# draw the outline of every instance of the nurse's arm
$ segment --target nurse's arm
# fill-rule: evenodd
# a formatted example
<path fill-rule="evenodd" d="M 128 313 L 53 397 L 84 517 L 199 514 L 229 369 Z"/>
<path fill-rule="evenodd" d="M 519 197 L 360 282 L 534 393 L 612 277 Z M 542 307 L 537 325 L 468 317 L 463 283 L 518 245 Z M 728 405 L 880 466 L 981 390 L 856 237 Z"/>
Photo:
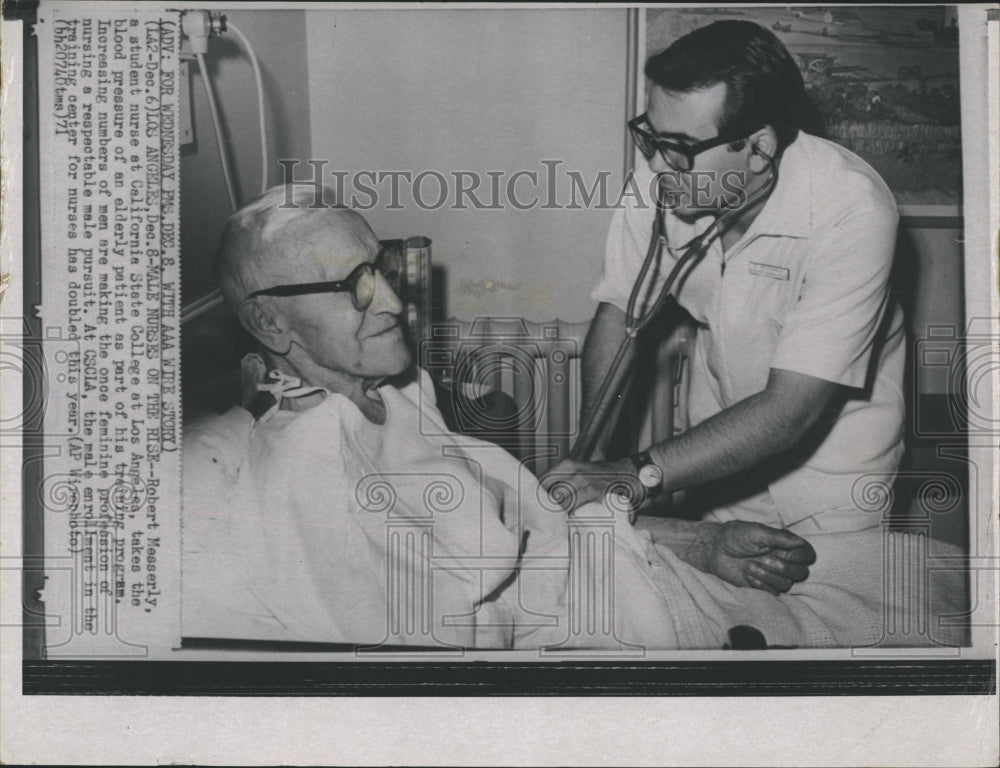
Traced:
<path fill-rule="evenodd" d="M 816 377 L 772 368 L 766 389 L 723 411 L 672 440 L 654 446 L 649 453 L 664 472 L 664 487 L 669 491 L 722 480 L 797 445 L 816 422 L 840 386 Z M 637 525 L 649 529 L 655 540 L 670 547 L 683 560 L 737 585 L 755 587 L 775 594 L 786 591 L 795 583 L 804 580 L 816 555 L 808 543 L 787 531 L 742 521 L 719 524 L 640 517 Z"/>
<path fill-rule="evenodd" d="M 664 473 L 664 488 L 668 491 L 679 490 L 726 478 L 753 467 L 764 460 L 795 447 L 816 423 L 839 389 L 839 385 L 816 377 L 781 369 L 771 369 L 766 389 L 739 402 L 672 439 L 653 446 L 650 450 L 651 457 Z"/>
<path fill-rule="evenodd" d="M 781 369 L 771 369 L 767 385 L 764 390 L 741 401 L 693 427 L 679 436 L 654 445 L 649 449 L 652 459 L 663 471 L 663 490 L 671 492 L 731 477 L 797 445 L 817 421 L 839 389 L 839 385 L 816 377 Z M 629 457 L 612 461 L 583 462 L 570 459 L 563 460 L 541 478 L 542 485 L 549 491 L 558 484 L 571 486 L 573 491 L 564 501 L 568 512 L 587 502 L 600 501 L 609 487 L 624 476 L 634 476 L 635 472 Z"/>
<path fill-rule="evenodd" d="M 840 386 L 819 378 L 780 369 L 772 369 L 765 389 L 723 411 L 674 438 L 650 448 L 651 459 L 664 471 L 664 490 L 674 491 L 705 483 L 724 480 L 794 446 L 807 434 L 836 394 Z M 637 526 L 649 529 L 655 540 L 667 546 L 688 563 L 740 586 L 751 586 L 777 594 L 806 578 L 815 554 L 808 542 L 790 532 L 751 522 L 733 521 L 722 523 L 639 516 Z M 561 482 L 573 486 L 574 507 L 590 501 L 600 501 L 612 480 L 635 473 L 630 459 L 594 463 L 563 461 L 540 480 L 547 490 Z"/>

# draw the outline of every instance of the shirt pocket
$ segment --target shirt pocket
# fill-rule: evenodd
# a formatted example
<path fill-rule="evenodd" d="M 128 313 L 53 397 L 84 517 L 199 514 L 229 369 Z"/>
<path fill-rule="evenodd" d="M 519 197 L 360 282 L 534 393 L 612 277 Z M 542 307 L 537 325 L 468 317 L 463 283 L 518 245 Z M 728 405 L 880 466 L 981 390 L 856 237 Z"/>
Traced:
<path fill-rule="evenodd" d="M 760 392 L 766 384 L 774 354 L 788 314 L 795 305 L 801 291 L 797 262 L 780 241 L 762 237 L 730 263 L 724 278 L 727 282 L 722 313 L 726 320 L 724 331 L 733 393 L 737 398 Z"/>
<path fill-rule="evenodd" d="M 785 325 L 786 318 L 797 302 L 802 290 L 801 259 L 796 257 L 793 243 L 772 238 L 762 238 L 756 242 L 762 247 L 752 249 L 746 256 L 746 275 L 748 295 L 752 296 L 758 312 L 767 317 L 774 331 L 780 333 Z"/>

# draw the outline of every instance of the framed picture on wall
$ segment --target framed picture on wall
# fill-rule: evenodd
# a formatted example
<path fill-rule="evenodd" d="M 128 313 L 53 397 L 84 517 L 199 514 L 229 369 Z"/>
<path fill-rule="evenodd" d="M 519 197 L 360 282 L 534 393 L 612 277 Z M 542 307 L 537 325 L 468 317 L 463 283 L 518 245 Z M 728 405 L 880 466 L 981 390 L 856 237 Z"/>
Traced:
<path fill-rule="evenodd" d="M 962 210 L 962 174 L 957 10 L 952 6 L 852 6 L 643 8 L 639 11 L 635 61 L 637 105 L 644 104 L 645 79 L 641 73 L 644 60 L 692 30 L 723 19 L 741 19 L 758 23 L 772 31 L 798 61 L 817 120 L 810 130 L 831 139 L 863 158 L 878 172 L 892 190 L 904 218 L 958 219 Z"/>

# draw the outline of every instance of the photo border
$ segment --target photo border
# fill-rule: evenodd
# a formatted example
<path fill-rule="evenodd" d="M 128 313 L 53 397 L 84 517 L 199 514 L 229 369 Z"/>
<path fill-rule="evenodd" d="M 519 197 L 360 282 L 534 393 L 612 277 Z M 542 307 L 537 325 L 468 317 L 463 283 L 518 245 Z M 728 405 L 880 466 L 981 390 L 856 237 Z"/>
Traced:
<path fill-rule="evenodd" d="M 661 661 L 621 664 L 606 662 L 489 662 L 465 661 L 450 665 L 436 662 L 342 662 L 330 661 L 206 662 L 182 661 L 102 662 L 22 660 L 23 692 L 27 695 L 57 694 L 192 695 L 214 695 L 233 691 L 234 681 L 241 695 L 371 695 L 416 695 L 471 695 L 467 686 L 474 685 L 479 694 L 498 695 L 737 695 L 746 696 L 867 694 L 898 695 L 919 693 L 994 695 L 996 691 L 996 659 L 917 660 L 900 648 L 900 658 L 888 660 Z M 35 252 L 35 260 L 25 259 L 24 306 L 31 306 L 36 280 L 29 279 L 39 266 L 37 206 L 27 204 L 24 213 L 25 253 Z M 954 226 L 956 211 L 924 209 L 904 212 L 904 218 L 924 221 L 923 226 Z M 24 154 L 25 179 L 37 178 L 37 146 Z M 614 673 L 627 681 L 624 688 L 613 681 L 603 692 L 590 676 Z M 505 682 L 497 677 L 505 670 L 524 670 Z M 401 681 L 388 669 L 408 672 L 409 681 Z M 30 376 L 24 376 L 25 401 L 30 400 Z M 32 3 L 20 3 L 11 8 L 11 14 L 24 11 Z M 271 679 L 281 671 L 283 692 L 278 692 L 279 683 Z M 24 474 L 25 487 L 31 487 L 31 474 Z M 373 676 L 370 683 L 359 676 L 362 672 Z M 25 459 L 29 457 L 30 441 L 25 441 Z M 178 672 L 166 674 L 162 665 Z M 30 89 L 25 89 L 25 99 L 30 100 Z M 447 680 L 436 679 L 448 671 Z M 319 688 L 310 687 L 319 678 Z M 435 692 L 426 693 L 428 684 Z"/>

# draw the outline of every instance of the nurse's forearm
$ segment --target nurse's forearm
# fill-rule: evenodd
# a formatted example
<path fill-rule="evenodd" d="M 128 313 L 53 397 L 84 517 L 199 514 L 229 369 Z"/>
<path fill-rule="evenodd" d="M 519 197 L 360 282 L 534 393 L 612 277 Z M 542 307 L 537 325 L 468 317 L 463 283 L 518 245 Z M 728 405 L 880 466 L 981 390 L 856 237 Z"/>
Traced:
<path fill-rule="evenodd" d="M 654 461 L 664 472 L 664 489 L 679 490 L 732 476 L 790 447 L 793 443 L 793 435 L 759 394 L 741 402 L 673 439 L 657 445 L 650 452 Z"/>
<path fill-rule="evenodd" d="M 811 377 L 786 371 L 773 371 L 766 389 L 738 403 L 675 438 L 655 446 L 650 451 L 652 459 L 664 471 L 664 487 L 668 490 L 678 490 L 726 478 L 753 467 L 762 461 L 795 446 L 815 423 L 838 388 L 835 384 Z"/>

